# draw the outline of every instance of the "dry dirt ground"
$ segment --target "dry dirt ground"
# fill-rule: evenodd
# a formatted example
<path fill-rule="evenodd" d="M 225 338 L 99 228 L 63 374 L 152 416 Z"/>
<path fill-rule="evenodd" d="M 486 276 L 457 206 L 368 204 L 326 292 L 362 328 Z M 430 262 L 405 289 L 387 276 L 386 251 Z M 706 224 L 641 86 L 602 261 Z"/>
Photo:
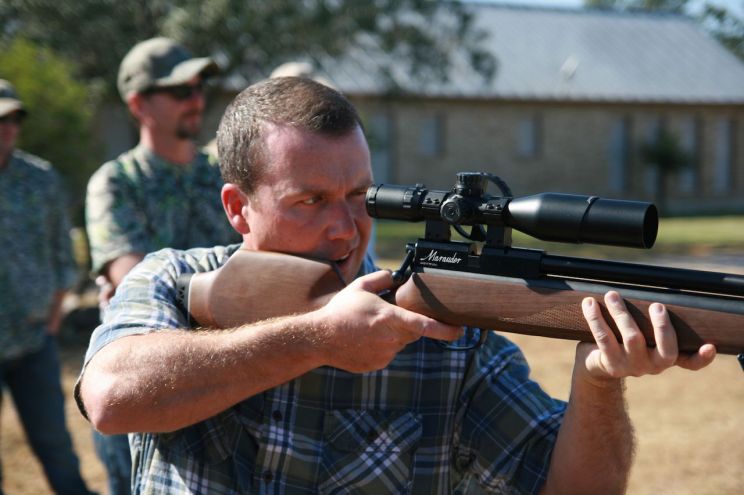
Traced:
<path fill-rule="evenodd" d="M 627 393 L 630 412 L 635 425 L 638 446 L 628 494 L 635 495 L 739 495 L 744 492 L 744 373 L 733 356 L 720 356 L 710 367 L 696 373 L 675 369 L 658 376 L 627 380 Z M 0 438 L 5 493 L 9 495 L 35 495 L 49 492 L 39 465 L 28 449 L 10 400 L 7 396 L 3 402 Z M 567 398 L 575 344 L 571 342 L 513 335 L 513 339 L 523 348 L 532 367 L 534 376 L 553 396 Z M 77 411 L 70 394 L 82 360 L 82 345 L 68 345 L 63 349 L 64 385 L 67 395 L 67 418 L 77 452 L 81 459 L 83 474 L 92 489 L 105 493 L 105 478 L 102 468 L 93 452 L 89 426 Z"/>

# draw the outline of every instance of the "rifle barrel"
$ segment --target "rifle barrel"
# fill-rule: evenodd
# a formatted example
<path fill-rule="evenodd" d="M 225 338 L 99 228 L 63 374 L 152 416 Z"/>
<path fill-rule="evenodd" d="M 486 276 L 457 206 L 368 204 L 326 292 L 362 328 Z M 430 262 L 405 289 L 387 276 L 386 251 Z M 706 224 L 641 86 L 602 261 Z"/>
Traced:
<path fill-rule="evenodd" d="M 572 278 L 596 280 L 643 285 L 696 292 L 738 296 L 744 296 L 744 275 L 739 275 L 726 273 L 647 265 L 641 264 L 560 256 L 544 254 L 541 259 L 540 266 L 543 273 L 547 275 L 555 275 Z"/>

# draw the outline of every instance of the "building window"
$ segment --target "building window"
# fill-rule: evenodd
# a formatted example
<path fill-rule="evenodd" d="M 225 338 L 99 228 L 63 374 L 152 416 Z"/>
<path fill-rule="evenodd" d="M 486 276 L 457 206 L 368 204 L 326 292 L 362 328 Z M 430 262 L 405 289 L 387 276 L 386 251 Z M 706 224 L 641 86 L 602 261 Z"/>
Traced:
<path fill-rule="evenodd" d="M 700 132 L 700 125 L 699 120 L 693 117 L 687 117 L 680 122 L 679 129 L 679 135 L 682 148 L 688 156 L 690 161 L 688 165 L 679 171 L 678 176 L 678 183 L 679 191 L 685 193 L 692 193 L 696 191 L 699 183 L 699 154 Z"/>
<path fill-rule="evenodd" d="M 610 137 L 608 155 L 609 171 L 608 176 L 609 184 L 609 188 L 612 192 L 621 193 L 626 192 L 629 186 L 628 181 L 630 153 L 630 146 L 631 122 L 629 118 L 623 117 L 615 120 L 612 124 L 610 132 Z"/>
<path fill-rule="evenodd" d="M 730 191 L 733 180 L 733 156 L 734 134 L 734 122 L 728 118 L 723 118 L 718 120 L 715 128 L 713 186 L 714 193 L 724 193 Z"/>
<path fill-rule="evenodd" d="M 535 158 L 539 156 L 541 146 L 541 120 L 539 116 L 535 115 L 519 121 L 517 129 L 517 152 L 519 157 L 524 158 Z"/>
<path fill-rule="evenodd" d="M 438 114 L 424 117 L 420 120 L 418 149 L 420 156 L 429 158 L 442 156 L 445 150 L 444 146 L 445 138 L 445 120 L 443 115 Z"/>
<path fill-rule="evenodd" d="M 647 195 L 655 195 L 657 190 L 657 184 L 660 179 L 660 173 L 657 165 L 648 163 L 642 162 L 644 169 L 644 190 Z M 662 128 L 662 122 L 661 118 L 654 118 L 647 123 L 644 132 L 644 142 L 649 143 L 657 139 L 661 132 Z"/>
<path fill-rule="evenodd" d="M 371 154 L 371 160 L 373 176 L 378 183 L 387 182 L 392 181 L 392 161 L 393 123 L 392 118 L 388 113 L 378 112 L 373 114 L 365 123 L 365 130 Z"/>

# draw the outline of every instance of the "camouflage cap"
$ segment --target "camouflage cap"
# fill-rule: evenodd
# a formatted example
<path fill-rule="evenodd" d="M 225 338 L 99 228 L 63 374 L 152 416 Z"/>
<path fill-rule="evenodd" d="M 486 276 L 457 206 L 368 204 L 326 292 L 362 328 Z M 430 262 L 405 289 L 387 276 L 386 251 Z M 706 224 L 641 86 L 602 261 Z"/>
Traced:
<path fill-rule="evenodd" d="M 26 114 L 26 110 L 22 102 L 18 97 L 12 84 L 6 80 L 0 78 L 0 117 L 15 111 L 19 111 L 24 114 Z"/>
<path fill-rule="evenodd" d="M 182 84 L 199 75 L 205 77 L 219 73 L 219 67 L 210 57 L 194 58 L 186 48 L 172 40 L 164 37 L 157 37 L 139 43 L 132 48 L 123 59 L 120 66 L 117 81 L 117 86 L 122 99 L 126 101 L 127 96 L 134 92 L 140 92 L 149 88 L 170 86 Z"/>

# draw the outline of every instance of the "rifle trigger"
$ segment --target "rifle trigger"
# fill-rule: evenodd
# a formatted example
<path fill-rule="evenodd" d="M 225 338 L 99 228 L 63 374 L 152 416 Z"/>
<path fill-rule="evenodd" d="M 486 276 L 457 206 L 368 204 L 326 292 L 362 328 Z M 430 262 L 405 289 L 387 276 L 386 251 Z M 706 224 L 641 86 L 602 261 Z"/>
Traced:
<path fill-rule="evenodd" d="M 391 304 L 395 304 L 395 291 L 394 291 L 387 289 L 377 294 L 380 298 L 387 302 Z"/>
<path fill-rule="evenodd" d="M 741 365 L 743 372 L 744 370 L 744 353 L 740 353 L 737 357 L 738 360 L 740 365 Z"/>
<path fill-rule="evenodd" d="M 392 274 L 393 279 L 396 284 L 401 284 L 405 281 L 406 273 L 413 260 L 414 256 L 414 250 L 410 249 L 412 250 L 408 250 L 406 256 L 398 270 L 395 270 Z"/>

